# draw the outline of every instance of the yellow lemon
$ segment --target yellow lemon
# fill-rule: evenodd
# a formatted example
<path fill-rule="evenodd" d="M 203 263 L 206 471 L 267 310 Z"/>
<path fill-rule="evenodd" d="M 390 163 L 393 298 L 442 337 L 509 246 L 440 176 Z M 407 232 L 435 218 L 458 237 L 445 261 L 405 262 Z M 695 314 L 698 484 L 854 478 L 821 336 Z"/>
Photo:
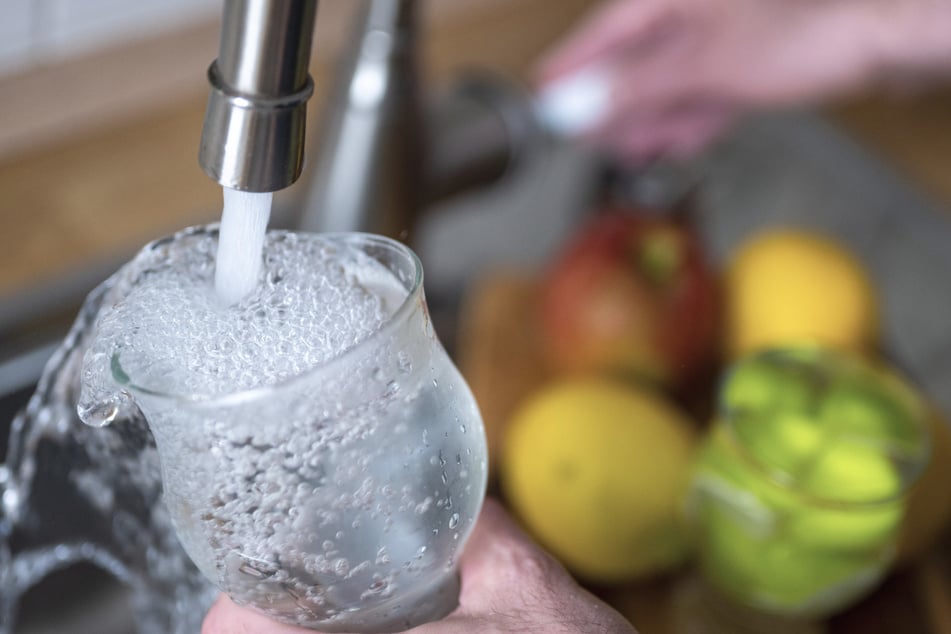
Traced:
<path fill-rule="evenodd" d="M 873 283 L 857 258 L 843 245 L 826 237 L 800 230 L 779 229 L 757 235 L 739 249 L 728 268 L 724 285 L 727 353 L 733 357 L 755 350 L 781 344 L 807 341 L 859 352 L 867 351 L 874 345 L 878 332 L 878 303 Z"/>
<path fill-rule="evenodd" d="M 601 378 L 567 380 L 541 389 L 517 411 L 507 431 L 501 467 L 501 483 L 509 504 L 534 536 L 580 578 L 597 583 L 610 583 L 634 578 L 677 565 L 687 553 L 687 536 L 682 511 L 697 435 L 690 421 L 675 407 L 653 392 Z"/>

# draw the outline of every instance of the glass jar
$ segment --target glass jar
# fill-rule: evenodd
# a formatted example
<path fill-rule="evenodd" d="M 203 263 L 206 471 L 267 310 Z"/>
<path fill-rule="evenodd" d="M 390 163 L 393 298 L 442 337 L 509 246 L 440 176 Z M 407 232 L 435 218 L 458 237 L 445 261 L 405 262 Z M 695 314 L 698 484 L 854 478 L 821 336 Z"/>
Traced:
<path fill-rule="evenodd" d="M 100 397 L 106 405 L 125 398 L 142 412 L 154 436 L 160 456 L 165 499 L 180 541 L 199 569 L 234 600 L 284 622 L 330 632 L 392 632 L 443 617 L 458 604 L 457 559 L 479 513 L 486 489 L 486 444 L 482 422 L 471 393 L 434 333 L 423 294 L 421 262 L 407 247 L 386 238 L 364 234 L 282 234 L 311 248 L 356 250 L 379 263 L 398 281 L 399 291 L 394 310 L 374 332 L 338 356 L 280 382 L 234 393 L 214 395 L 167 393 L 126 366 L 121 348 L 112 352 L 109 366 L 117 397 Z M 168 245 L 174 249 L 195 249 L 185 240 Z M 102 412 L 109 407 L 87 402 L 87 411 Z M 213 259 L 214 247 L 202 247 Z"/>
<path fill-rule="evenodd" d="M 725 379 L 719 395 L 719 417 L 700 457 L 687 506 L 703 576 L 717 591 L 748 607 L 796 618 L 819 618 L 840 610 L 867 593 L 885 575 L 894 557 L 908 492 L 926 464 L 931 450 L 925 410 L 916 392 L 889 370 L 843 353 L 809 347 L 766 351 L 737 362 Z"/>

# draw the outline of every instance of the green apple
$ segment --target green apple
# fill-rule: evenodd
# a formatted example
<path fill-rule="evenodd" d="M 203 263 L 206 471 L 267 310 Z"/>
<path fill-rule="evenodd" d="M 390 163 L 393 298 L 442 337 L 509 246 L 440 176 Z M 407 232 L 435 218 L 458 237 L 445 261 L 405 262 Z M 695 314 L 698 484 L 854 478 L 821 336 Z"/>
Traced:
<path fill-rule="evenodd" d="M 895 542 L 902 519 L 902 508 L 898 501 L 877 505 L 836 508 L 832 506 L 813 506 L 789 517 L 786 526 L 786 534 L 790 541 L 800 545 L 834 552 L 861 553 L 887 552 Z"/>
<path fill-rule="evenodd" d="M 835 503 L 850 504 L 880 503 L 898 497 L 902 491 L 902 479 L 896 467 L 878 447 L 860 442 L 839 440 L 834 444 L 828 446 L 803 477 L 800 482 L 803 491 L 819 499 Z"/>
<path fill-rule="evenodd" d="M 796 411 L 779 410 L 758 415 L 737 415 L 731 421 L 735 435 L 747 454 L 761 467 L 773 477 L 790 484 L 814 458 L 823 446 L 825 435 L 824 430 L 813 417 Z"/>
<path fill-rule="evenodd" d="M 785 411 L 806 413 L 812 411 L 820 395 L 821 383 L 807 364 L 786 351 L 770 351 L 745 359 L 732 367 L 721 390 L 721 404 L 727 412 L 761 413 L 775 411 Z"/>
<path fill-rule="evenodd" d="M 830 431 L 839 436 L 861 439 L 880 444 L 883 449 L 895 447 L 907 453 L 917 454 L 924 449 L 923 413 L 917 398 L 895 378 L 885 374 L 863 369 L 855 372 L 831 385 L 819 408 L 819 418 Z"/>

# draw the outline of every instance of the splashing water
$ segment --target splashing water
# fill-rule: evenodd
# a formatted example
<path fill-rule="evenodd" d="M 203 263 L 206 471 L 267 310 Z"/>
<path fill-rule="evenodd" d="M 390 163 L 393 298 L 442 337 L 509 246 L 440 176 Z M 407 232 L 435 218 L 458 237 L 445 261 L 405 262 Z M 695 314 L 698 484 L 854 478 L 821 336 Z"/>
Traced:
<path fill-rule="evenodd" d="M 168 244 L 185 236 L 209 232 L 205 229 L 194 229 L 154 243 L 89 295 L 68 335 L 51 358 L 28 405 L 13 421 L 6 462 L 0 469 L 0 633 L 14 633 L 19 602 L 24 593 L 50 573 L 80 562 L 89 562 L 111 574 L 130 590 L 134 618 L 139 634 L 195 634 L 217 591 L 192 564 L 177 540 L 162 495 L 158 452 L 144 419 L 137 410 L 120 408 L 107 413 L 118 423 L 98 430 L 81 423 L 75 410 L 80 395 L 82 359 L 94 335 L 97 315 L 129 293 L 138 278 L 148 274 L 149 255 L 167 248 Z"/>

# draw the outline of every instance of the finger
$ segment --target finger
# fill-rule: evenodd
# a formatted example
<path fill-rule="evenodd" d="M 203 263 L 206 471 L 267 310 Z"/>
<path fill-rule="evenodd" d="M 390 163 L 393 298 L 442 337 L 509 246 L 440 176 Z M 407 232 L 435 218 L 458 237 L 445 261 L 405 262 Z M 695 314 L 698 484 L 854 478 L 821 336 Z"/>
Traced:
<path fill-rule="evenodd" d="M 206 616 L 202 625 L 201 634 L 315 634 L 313 630 L 309 630 L 275 622 L 253 610 L 236 605 L 227 595 L 221 594 L 216 601 Z"/>
<path fill-rule="evenodd" d="M 656 2 L 652 0 L 615 0 L 597 9 L 555 49 L 546 54 L 539 63 L 538 74 L 542 83 L 546 83 L 585 67 L 603 62 L 624 50 L 638 49 L 666 24 L 673 13 L 669 10 L 669 2 Z"/>

